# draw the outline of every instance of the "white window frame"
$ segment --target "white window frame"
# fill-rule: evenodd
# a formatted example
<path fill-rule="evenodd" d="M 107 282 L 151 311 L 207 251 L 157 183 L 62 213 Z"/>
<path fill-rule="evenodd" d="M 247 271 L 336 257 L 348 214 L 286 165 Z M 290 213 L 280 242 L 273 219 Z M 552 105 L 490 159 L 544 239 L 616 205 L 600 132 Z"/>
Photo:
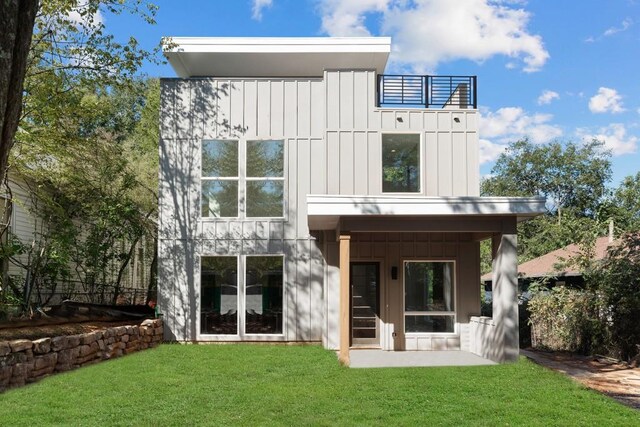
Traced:
<path fill-rule="evenodd" d="M 381 175 L 379 178 L 380 188 L 381 194 L 388 195 L 403 195 L 407 196 L 414 195 L 421 195 L 425 193 L 424 166 L 425 161 L 423 156 L 424 150 L 424 132 L 408 131 L 382 131 L 380 134 L 380 171 Z M 384 135 L 419 135 L 419 169 L 420 167 L 419 176 L 419 191 L 415 192 L 384 192 L 384 177 L 383 152 L 383 141 Z"/>
<path fill-rule="evenodd" d="M 214 138 L 202 139 L 199 146 L 200 154 L 200 186 L 198 198 L 199 220 L 204 221 L 254 220 L 286 220 L 288 209 L 288 191 L 286 182 L 288 158 L 287 139 L 283 137 L 271 137 L 267 138 L 257 137 L 255 138 Z M 283 142 L 283 173 L 282 177 L 247 177 L 247 170 L 246 166 L 247 158 L 247 142 L 273 141 L 274 140 Z M 238 215 L 235 217 L 226 217 L 202 216 L 202 182 L 207 180 L 211 181 L 222 180 L 236 180 L 238 184 L 237 209 Z M 206 177 L 202 175 L 202 155 L 203 143 L 206 141 L 236 141 L 238 144 L 238 177 Z M 246 190 L 248 181 L 281 181 L 283 186 L 283 194 L 282 213 L 280 216 L 268 217 L 250 217 L 246 215 L 247 205 L 247 192 Z"/>
<path fill-rule="evenodd" d="M 238 273 L 237 286 L 237 325 L 236 334 L 210 334 L 202 333 L 201 325 L 202 313 L 202 258 L 225 257 L 232 257 L 236 258 L 236 268 L 237 272 L 243 271 L 241 263 L 241 257 L 237 255 L 221 254 L 211 254 L 198 257 L 197 292 L 197 304 L 196 327 L 198 337 L 204 337 L 208 340 L 219 340 L 223 341 L 225 340 L 236 341 L 240 340 L 241 334 L 241 318 L 240 314 L 241 304 L 241 294 L 243 287 L 241 284 L 241 277 Z"/>
<path fill-rule="evenodd" d="M 205 341 L 285 341 L 287 334 L 287 307 L 286 303 L 287 299 L 287 261 L 284 253 L 266 253 L 264 254 L 238 255 L 224 254 L 204 254 L 198 257 L 199 274 L 197 274 L 197 287 L 198 291 L 197 302 L 197 313 L 196 317 L 197 339 Z M 246 328 L 246 257 L 282 257 L 282 263 L 283 284 L 282 295 L 282 332 L 278 334 L 261 334 L 253 333 L 249 334 L 245 332 Z M 237 304 L 238 310 L 238 325 L 236 334 L 207 334 L 201 332 L 201 289 L 202 259 L 211 257 L 235 257 L 237 262 L 238 280 Z"/>
<path fill-rule="evenodd" d="M 402 286 L 403 290 L 402 299 L 402 307 L 403 329 L 405 336 L 413 337 L 420 336 L 458 336 L 457 307 L 457 264 L 455 259 L 402 259 Z M 420 263 L 418 262 L 429 263 L 453 263 L 453 299 L 454 311 L 417 311 L 407 312 L 405 307 L 406 303 L 406 288 L 405 267 L 407 263 Z M 452 316 L 454 328 L 453 332 L 406 332 L 406 315 L 423 316 Z"/>

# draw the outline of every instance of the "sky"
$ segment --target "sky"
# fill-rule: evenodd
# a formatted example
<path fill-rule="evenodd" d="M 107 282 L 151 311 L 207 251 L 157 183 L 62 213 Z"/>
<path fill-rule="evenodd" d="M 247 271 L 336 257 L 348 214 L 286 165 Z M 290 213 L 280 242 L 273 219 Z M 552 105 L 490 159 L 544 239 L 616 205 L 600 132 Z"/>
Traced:
<path fill-rule="evenodd" d="M 134 36 L 144 48 L 153 49 L 163 36 L 261 37 L 368 36 L 391 36 L 393 49 L 385 72 L 411 74 L 478 75 L 478 89 L 481 174 L 487 176 L 498 156 L 508 143 L 527 136 L 534 144 L 555 140 L 580 142 L 598 138 L 612 151 L 613 187 L 625 177 L 640 172 L 640 0 L 556 0 L 552 1 L 498 0 L 187 0 L 180 1 L 160 0 L 154 2 L 159 8 L 156 25 L 150 26 L 128 15 L 113 16 L 106 13 L 99 17 L 116 37 L 123 40 Z M 171 77 L 176 75 L 169 65 L 146 64 L 142 71 L 150 76 Z"/>

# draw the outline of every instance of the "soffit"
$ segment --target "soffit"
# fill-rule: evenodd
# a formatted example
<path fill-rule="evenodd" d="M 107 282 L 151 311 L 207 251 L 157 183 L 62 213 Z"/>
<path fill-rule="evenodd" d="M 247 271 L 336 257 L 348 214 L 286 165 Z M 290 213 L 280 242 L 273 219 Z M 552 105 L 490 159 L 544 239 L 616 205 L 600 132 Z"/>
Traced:
<path fill-rule="evenodd" d="M 307 195 L 308 222 L 310 230 L 331 230 L 336 228 L 340 222 L 354 224 L 354 229 L 360 221 L 362 223 L 373 218 L 392 219 L 388 224 L 395 231 L 400 231 L 403 227 L 411 231 L 419 231 L 414 228 L 420 224 L 415 220 L 428 219 L 457 219 L 461 221 L 459 231 L 485 231 L 484 227 L 476 229 L 463 222 L 474 218 L 514 217 L 519 221 L 530 219 L 545 212 L 545 198 L 511 197 L 435 197 L 413 196 L 345 196 Z M 386 223 L 378 221 L 383 228 Z M 371 226 L 375 226 L 377 222 L 371 222 Z M 377 231 L 386 231 L 382 228 Z"/>
<path fill-rule="evenodd" d="M 222 38 L 200 37 L 173 37 L 163 44 L 164 54 L 179 77 L 322 77 L 324 70 L 341 69 L 372 69 L 383 74 L 390 51 L 391 38 L 387 37 L 324 37 L 274 38 Z"/>

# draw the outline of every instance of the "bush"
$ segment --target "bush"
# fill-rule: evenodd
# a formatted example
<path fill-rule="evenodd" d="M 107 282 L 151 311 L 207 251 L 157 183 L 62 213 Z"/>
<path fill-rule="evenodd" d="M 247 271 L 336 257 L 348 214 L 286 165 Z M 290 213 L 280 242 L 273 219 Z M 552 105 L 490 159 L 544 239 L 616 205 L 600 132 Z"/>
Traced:
<path fill-rule="evenodd" d="M 566 351 L 588 353 L 594 350 L 594 341 L 593 337 L 599 335 L 598 329 L 600 324 L 595 296 L 592 292 L 568 288 L 564 286 L 558 286 L 549 291 L 538 291 L 529 302 L 527 307 L 530 313 L 529 323 L 532 329 L 532 347 L 557 351 Z"/>
<path fill-rule="evenodd" d="M 607 258 L 596 270 L 590 280 L 597 288 L 601 299 L 603 320 L 609 332 L 609 346 L 614 356 L 618 357 L 626 361 L 640 357 L 640 232 L 623 235 L 618 244 L 610 248 Z"/>

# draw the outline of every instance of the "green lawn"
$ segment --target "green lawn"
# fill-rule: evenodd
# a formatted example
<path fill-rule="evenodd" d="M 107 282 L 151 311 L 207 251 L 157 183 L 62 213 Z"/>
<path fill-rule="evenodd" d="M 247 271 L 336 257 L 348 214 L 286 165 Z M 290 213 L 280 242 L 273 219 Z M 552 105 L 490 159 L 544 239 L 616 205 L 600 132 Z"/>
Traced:
<path fill-rule="evenodd" d="M 0 426 L 30 425 L 308 425 L 453 425 L 511 425 L 593 425 L 597 426 L 640 425 L 640 413 L 525 360 L 510 365 L 452 368 L 349 369 L 339 366 L 333 353 L 314 346 L 204 345 L 200 346 L 164 345 L 158 348 L 49 378 L 32 385 L 0 394 Z"/>

